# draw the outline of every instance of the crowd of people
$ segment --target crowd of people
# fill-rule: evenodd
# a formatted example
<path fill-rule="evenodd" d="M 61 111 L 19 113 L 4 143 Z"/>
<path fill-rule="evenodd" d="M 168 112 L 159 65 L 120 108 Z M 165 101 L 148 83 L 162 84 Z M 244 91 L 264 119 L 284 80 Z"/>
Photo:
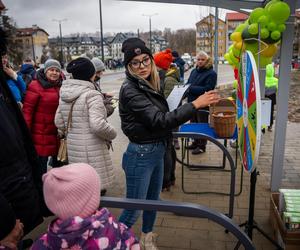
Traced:
<path fill-rule="evenodd" d="M 115 174 L 110 151 L 112 142 L 117 136 L 116 130 L 107 119 L 114 111 L 112 103 L 113 96 L 102 91 L 100 81 L 105 68 L 104 62 L 97 58 L 80 57 L 68 63 L 66 70 L 72 77 L 65 79 L 60 63 L 53 59 L 47 59 L 42 70 L 35 71 L 30 61 L 25 61 L 18 74 L 10 67 L 5 44 L 5 34 L 1 29 L 0 102 L 0 143 L 7 146 L 0 152 L 0 175 L 1 179 L 0 204 L 2 214 L 0 218 L 0 248 L 22 249 L 22 237 L 42 222 L 45 217 L 52 215 L 57 216 L 50 224 L 46 233 L 33 243 L 32 249 L 112 249 L 140 249 L 157 250 L 153 228 L 156 216 L 156 211 L 144 211 L 140 241 L 131 231 L 141 212 L 134 210 L 124 210 L 117 221 L 106 208 L 100 208 L 100 199 L 112 186 Z M 198 109 L 204 109 L 219 101 L 220 97 L 214 90 L 216 83 L 216 74 L 213 70 L 210 57 L 204 52 L 198 54 L 196 67 L 192 72 L 187 82 L 190 86 L 187 92 L 188 102 L 170 112 L 166 99 L 174 87 L 183 81 L 183 65 L 177 52 L 169 49 L 153 55 L 140 38 L 128 38 L 122 45 L 126 78 L 120 89 L 119 98 L 119 111 L 122 131 L 128 138 L 129 142 L 122 159 L 122 167 L 126 175 L 126 198 L 158 200 L 162 191 L 170 189 L 175 182 L 175 166 L 176 154 L 175 149 L 179 148 L 178 142 L 172 138 L 172 132 L 188 120 L 196 122 L 207 118 L 199 118 Z M 61 138 L 66 138 L 68 162 L 59 161 L 57 157 Z M 196 149 L 194 153 L 204 153 L 206 142 L 195 142 L 190 147 Z"/>

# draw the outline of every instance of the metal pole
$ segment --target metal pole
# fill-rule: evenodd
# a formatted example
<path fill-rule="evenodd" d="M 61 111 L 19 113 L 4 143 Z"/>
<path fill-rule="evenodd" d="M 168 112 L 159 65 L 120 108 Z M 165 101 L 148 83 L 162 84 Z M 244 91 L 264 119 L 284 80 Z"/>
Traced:
<path fill-rule="evenodd" d="M 154 13 L 154 14 L 147 15 L 143 14 L 143 16 L 149 17 L 149 39 L 150 37 L 149 46 L 151 48 L 149 48 L 152 53 L 152 38 L 151 23 L 151 17 L 157 15 L 158 15 L 158 13 Z"/>
<path fill-rule="evenodd" d="M 214 41 L 215 45 L 214 54 L 214 69 L 217 73 L 218 71 L 218 9 L 216 6 L 215 11 L 215 37 Z"/>
<path fill-rule="evenodd" d="M 59 23 L 60 40 L 60 58 L 61 62 L 59 63 L 63 63 L 64 62 L 63 51 L 63 45 L 62 30 L 61 24 L 63 21 L 67 21 L 67 19 L 62 19 L 56 20 L 58 19 L 53 19 L 51 20 Z"/>
<path fill-rule="evenodd" d="M 151 16 L 149 16 L 149 29 L 150 43 L 149 42 L 150 46 L 150 50 L 152 54 L 152 42 L 151 27 Z"/>
<path fill-rule="evenodd" d="M 101 49 L 101 56 L 103 63 L 104 61 L 104 45 L 103 32 L 103 28 L 102 13 L 102 7 L 101 0 L 99 0 L 99 5 L 100 21 L 100 31 L 101 39 L 100 37 Z"/>
<path fill-rule="evenodd" d="M 36 64 L 35 51 L 34 46 L 34 42 L 33 35 L 32 33 L 31 38 L 32 42 L 31 40 L 32 44 L 32 51 L 34 63 Z"/>
<path fill-rule="evenodd" d="M 257 58 L 257 65 L 259 77 L 260 88 L 261 98 L 263 99 L 265 96 L 265 80 L 266 72 L 265 68 L 260 67 L 261 57 L 261 55 L 262 54 L 258 53 Z M 258 41 L 259 39 L 258 46 L 258 52 L 259 52 L 261 51 L 261 26 L 262 25 L 258 24 Z"/>
<path fill-rule="evenodd" d="M 294 17 L 295 16 L 291 15 L 286 23 L 286 29 L 283 33 L 281 42 L 280 57 L 279 80 L 278 88 L 277 107 L 277 112 L 275 124 L 275 131 L 273 147 L 272 169 L 271 174 L 271 191 L 278 191 L 281 185 L 283 173 L 284 159 L 285 152 L 286 134 L 287 125 L 288 117 L 288 106 L 289 92 L 291 77 L 291 63 L 293 48 L 291 45 L 291 41 L 293 41 L 294 33 Z M 286 0 L 286 2 L 290 7 L 292 15 L 295 13 L 296 1 L 292 0 Z"/>
<path fill-rule="evenodd" d="M 59 22 L 60 37 L 60 46 L 61 44 L 60 48 L 61 47 L 60 51 L 61 57 L 61 61 L 62 59 L 61 64 L 64 60 L 63 55 L 63 45 L 62 34 L 61 23 L 61 19 Z"/>

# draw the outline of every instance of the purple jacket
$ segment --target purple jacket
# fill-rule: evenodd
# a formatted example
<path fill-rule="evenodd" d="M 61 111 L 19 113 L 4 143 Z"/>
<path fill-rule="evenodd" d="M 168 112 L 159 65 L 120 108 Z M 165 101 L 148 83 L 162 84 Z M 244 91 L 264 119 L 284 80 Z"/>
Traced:
<path fill-rule="evenodd" d="M 129 250 L 139 250 L 140 248 L 138 240 L 134 236 L 132 232 L 123 224 L 115 221 L 110 212 L 105 207 L 100 210 L 97 210 L 92 216 L 82 219 L 81 217 L 75 216 L 63 221 L 59 219 L 53 220 L 49 226 L 47 233 L 34 243 L 31 249 L 34 250 L 46 250 L 50 249 L 57 250 L 61 249 L 76 250 L 102 250 L 106 249 L 108 250 L 112 249 Z"/>

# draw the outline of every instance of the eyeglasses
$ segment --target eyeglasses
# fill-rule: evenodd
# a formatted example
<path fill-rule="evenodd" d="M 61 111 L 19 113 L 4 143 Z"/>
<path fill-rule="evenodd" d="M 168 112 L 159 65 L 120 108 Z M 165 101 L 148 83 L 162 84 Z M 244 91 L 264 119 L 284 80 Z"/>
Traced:
<path fill-rule="evenodd" d="M 139 69 L 141 67 L 141 63 L 142 64 L 146 67 L 150 65 L 151 64 L 151 60 L 150 57 L 146 57 L 148 58 L 144 58 L 142 61 L 136 60 L 132 60 L 130 63 L 131 66 L 135 69 Z"/>

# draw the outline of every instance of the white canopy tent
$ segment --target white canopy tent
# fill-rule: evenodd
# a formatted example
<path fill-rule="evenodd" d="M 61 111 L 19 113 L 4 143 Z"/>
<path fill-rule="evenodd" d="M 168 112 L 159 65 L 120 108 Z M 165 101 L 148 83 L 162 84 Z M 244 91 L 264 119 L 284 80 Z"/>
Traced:
<path fill-rule="evenodd" d="M 289 4 L 291 10 L 291 14 L 286 24 L 286 29 L 282 37 L 280 53 L 279 87 L 278 89 L 277 106 L 277 113 L 275 127 L 275 132 L 273 148 L 272 168 L 270 185 L 271 191 L 278 191 L 281 184 L 283 173 L 284 156 L 285 152 L 286 131 L 288 118 L 288 104 L 291 74 L 291 65 L 293 45 L 294 29 L 295 10 L 300 7 L 300 0 L 285 0 L 285 2 Z M 262 7 L 269 1 L 265 0 L 137 0 L 123 0 L 125 1 L 148 2 L 180 4 L 209 6 L 233 10 L 236 11 L 243 12 L 246 10 L 251 10 L 258 7 Z M 264 89 L 264 77 L 260 77 L 261 81 L 262 89 Z M 260 74 L 260 76 L 264 76 L 264 74 Z"/>

